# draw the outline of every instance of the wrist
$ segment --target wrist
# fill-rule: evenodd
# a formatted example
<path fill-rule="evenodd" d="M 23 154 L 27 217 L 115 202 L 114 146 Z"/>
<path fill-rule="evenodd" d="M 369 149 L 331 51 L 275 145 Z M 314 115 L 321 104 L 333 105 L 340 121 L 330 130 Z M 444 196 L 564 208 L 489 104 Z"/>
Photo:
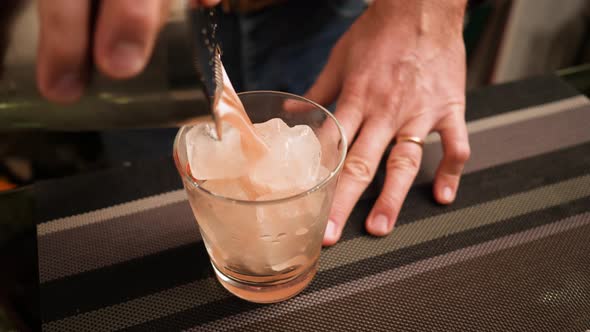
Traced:
<path fill-rule="evenodd" d="M 434 36 L 438 39 L 445 39 L 445 37 L 450 37 L 454 38 L 462 35 L 465 10 L 467 5 L 467 0 L 374 0 L 371 6 L 375 11 L 385 19 L 398 26 L 403 25 L 408 32 L 420 36 Z"/>

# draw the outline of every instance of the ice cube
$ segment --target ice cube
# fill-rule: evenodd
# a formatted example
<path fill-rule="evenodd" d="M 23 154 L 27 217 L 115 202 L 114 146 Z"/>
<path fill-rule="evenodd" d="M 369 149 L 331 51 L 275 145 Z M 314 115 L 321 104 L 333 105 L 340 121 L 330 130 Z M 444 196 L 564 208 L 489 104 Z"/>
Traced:
<path fill-rule="evenodd" d="M 271 269 L 276 272 L 280 272 L 286 270 L 292 269 L 293 267 L 306 265 L 305 264 L 307 263 L 308 259 L 305 255 L 298 255 L 296 256 L 288 259 L 288 260 L 281 262 L 277 264 L 271 265 Z"/>
<path fill-rule="evenodd" d="M 308 226 L 316 221 L 314 220 L 319 217 L 322 207 L 324 204 L 325 191 L 321 190 L 307 195 L 283 202 L 271 204 L 262 204 L 257 207 L 257 216 L 260 226 L 270 231 L 264 233 L 275 234 L 287 232 L 287 228 L 295 233 L 295 229 Z M 266 201 L 288 197 L 297 194 L 296 190 L 289 192 L 276 192 L 257 197 L 257 201 Z"/>
<path fill-rule="evenodd" d="M 241 200 L 245 200 L 250 199 L 246 191 L 238 179 L 217 179 L 215 180 L 208 180 L 203 183 L 202 187 L 208 190 L 209 192 L 229 198 Z"/>
<path fill-rule="evenodd" d="M 216 135 L 215 125 L 211 123 L 203 123 L 195 126 L 186 133 L 187 154 L 190 165 L 190 169 L 193 177 L 200 180 L 220 179 L 223 178 L 229 179 L 241 177 L 247 172 L 246 161 L 241 148 L 239 131 L 228 125 L 223 126 L 222 140 L 217 140 Z"/>
<path fill-rule="evenodd" d="M 316 182 L 319 183 L 325 180 L 331 173 L 328 169 L 322 165 L 320 165 L 320 168 L 318 173 L 317 180 Z"/>
<path fill-rule="evenodd" d="M 275 138 L 283 134 L 289 130 L 289 126 L 280 118 L 274 118 L 262 123 L 258 123 L 254 124 L 255 129 L 260 136 L 266 143 Z"/>
<path fill-rule="evenodd" d="M 259 231 L 255 207 L 243 204 L 238 204 L 222 199 L 194 199 L 190 201 L 208 251 L 215 254 L 223 260 L 216 264 L 235 267 L 243 267 L 256 266 L 255 263 L 260 260 L 256 248 L 252 248 L 252 240 Z M 251 200 L 243 186 L 242 178 L 236 179 L 223 179 L 207 180 L 202 184 L 203 188 L 215 194 L 230 198 L 244 200 Z"/>
<path fill-rule="evenodd" d="M 317 222 L 326 217 L 329 207 L 324 201 L 326 196 L 324 191 L 318 191 L 313 193 L 284 202 L 262 204 L 256 207 L 256 215 L 258 223 L 258 232 L 261 236 L 260 248 L 258 250 L 265 265 L 269 266 L 276 271 L 281 270 L 287 265 L 293 265 L 287 262 L 293 259 L 295 255 L 307 252 L 310 245 L 314 245 L 312 234 L 321 234 L 319 226 L 324 224 Z M 297 194 L 297 190 L 288 192 L 276 192 L 258 197 L 257 201 L 267 201 L 291 196 Z"/>
<path fill-rule="evenodd" d="M 280 119 L 276 118 L 263 123 L 254 125 L 269 149 L 268 153 L 259 160 L 250 171 L 250 178 L 255 187 L 266 188 L 266 192 L 281 192 L 296 189 L 300 191 L 310 189 L 317 181 L 321 157 L 321 144 L 310 127 L 306 125 L 299 125 L 290 128 Z"/>

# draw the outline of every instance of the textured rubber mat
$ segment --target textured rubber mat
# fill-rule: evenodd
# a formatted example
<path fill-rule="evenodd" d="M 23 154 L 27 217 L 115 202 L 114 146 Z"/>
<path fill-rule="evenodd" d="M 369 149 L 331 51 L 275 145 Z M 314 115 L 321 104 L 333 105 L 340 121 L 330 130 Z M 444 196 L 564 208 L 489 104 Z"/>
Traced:
<path fill-rule="evenodd" d="M 383 169 L 356 207 L 337 246 L 322 250 L 318 275 L 304 292 L 289 301 L 271 305 L 250 304 L 230 295 L 216 282 L 195 222 L 171 160 L 160 160 L 36 185 L 40 288 L 44 331 L 161 330 L 232 331 L 582 331 L 590 330 L 590 102 L 553 77 L 486 89 L 469 94 L 468 122 L 473 155 L 465 171 L 457 201 L 450 207 L 438 206 L 431 198 L 431 179 L 442 151 L 435 140 L 425 146 L 424 167 L 404 206 L 392 235 L 377 239 L 364 234 L 363 223 L 383 180 Z M 502 94 L 512 98 L 497 99 Z"/>

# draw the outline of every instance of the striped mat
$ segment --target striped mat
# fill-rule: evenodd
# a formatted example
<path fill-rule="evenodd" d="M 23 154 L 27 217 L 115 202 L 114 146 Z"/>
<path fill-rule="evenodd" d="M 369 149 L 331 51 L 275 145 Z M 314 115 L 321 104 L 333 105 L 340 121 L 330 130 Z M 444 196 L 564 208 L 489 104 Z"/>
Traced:
<path fill-rule="evenodd" d="M 384 174 L 382 169 L 355 209 L 338 245 L 323 250 L 318 275 L 304 292 L 291 300 L 271 305 L 251 304 L 233 297 L 216 282 L 195 223 L 171 159 L 150 161 L 128 167 L 40 183 L 35 186 L 42 321 L 44 331 L 157 331 L 162 330 L 221 331 L 590 331 L 590 101 L 552 75 L 484 89 L 469 93 L 467 118 L 473 155 L 466 168 L 456 203 L 448 207 L 436 205 L 431 197 L 431 180 L 441 155 L 438 136 L 428 137 L 422 170 L 405 203 L 394 232 L 386 238 L 372 238 L 363 231 L 363 222 L 382 184 Z"/>

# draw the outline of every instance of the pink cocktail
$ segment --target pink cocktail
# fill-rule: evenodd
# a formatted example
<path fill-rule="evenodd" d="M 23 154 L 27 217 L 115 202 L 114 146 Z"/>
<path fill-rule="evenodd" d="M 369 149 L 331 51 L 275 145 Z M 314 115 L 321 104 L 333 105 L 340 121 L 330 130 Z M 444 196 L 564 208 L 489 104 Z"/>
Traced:
<path fill-rule="evenodd" d="M 239 94 L 240 99 L 248 116 L 254 124 L 255 130 L 269 150 L 253 161 L 240 147 L 249 146 L 243 142 L 239 132 L 230 127 L 223 129 L 222 140 L 215 140 L 215 131 L 212 125 L 185 126 L 178 132 L 174 146 L 175 161 L 217 277 L 223 286 L 237 296 L 253 302 L 270 303 L 288 299 L 304 289 L 316 274 L 322 240 L 339 173 L 345 159 L 347 144 L 340 126 L 332 114 L 322 107 L 302 97 L 280 92 L 260 91 Z"/>

